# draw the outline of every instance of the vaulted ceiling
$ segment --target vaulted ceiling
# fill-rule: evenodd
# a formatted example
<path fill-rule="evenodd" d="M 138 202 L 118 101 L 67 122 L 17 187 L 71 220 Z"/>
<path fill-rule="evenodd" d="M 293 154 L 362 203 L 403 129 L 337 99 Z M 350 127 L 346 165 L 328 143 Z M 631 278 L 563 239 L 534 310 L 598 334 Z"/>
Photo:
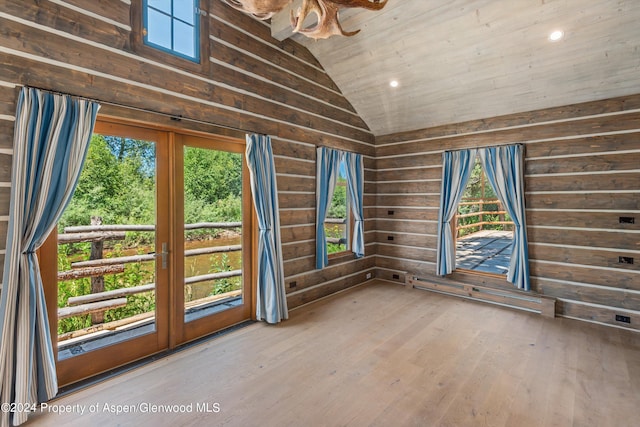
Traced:
<path fill-rule="evenodd" d="M 361 32 L 352 38 L 337 37 L 316 41 L 297 35 L 293 37 L 313 53 L 375 134 L 381 135 L 453 123 L 631 94 L 640 93 L 640 0 L 388 0 L 386 7 L 378 12 L 351 9 L 342 11 L 341 21 L 346 31 L 361 28 Z M 565 38 L 556 42 L 548 41 L 549 34 L 556 29 L 564 30 Z M 389 82 L 395 79 L 400 83 L 397 88 L 390 87 Z"/>

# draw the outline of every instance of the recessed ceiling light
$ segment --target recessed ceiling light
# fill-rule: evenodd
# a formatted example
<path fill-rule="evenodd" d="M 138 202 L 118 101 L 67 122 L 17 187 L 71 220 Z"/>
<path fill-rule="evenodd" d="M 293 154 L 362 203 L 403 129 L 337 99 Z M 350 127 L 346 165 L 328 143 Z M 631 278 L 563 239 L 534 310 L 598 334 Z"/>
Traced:
<path fill-rule="evenodd" d="M 396 80 L 391 80 L 390 83 L 389 83 L 392 88 L 395 88 L 399 86 L 399 82 Z"/>
<path fill-rule="evenodd" d="M 548 39 L 553 42 L 561 40 L 564 36 L 564 32 L 561 30 L 556 30 L 552 32 L 549 35 Z"/>

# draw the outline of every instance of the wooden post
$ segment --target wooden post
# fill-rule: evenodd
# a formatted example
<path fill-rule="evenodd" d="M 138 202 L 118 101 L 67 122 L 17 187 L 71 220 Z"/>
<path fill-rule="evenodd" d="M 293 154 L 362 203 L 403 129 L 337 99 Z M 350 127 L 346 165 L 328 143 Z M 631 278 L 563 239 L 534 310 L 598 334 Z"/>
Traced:
<path fill-rule="evenodd" d="M 91 242 L 91 247 L 90 260 L 102 259 L 103 253 L 104 240 L 103 239 Z M 91 277 L 91 292 L 92 294 L 104 292 L 104 276 Z M 104 312 L 102 311 L 91 313 L 91 321 L 93 325 L 103 323 L 104 319 Z M 92 216 L 91 219 L 91 225 L 102 225 L 102 217 Z"/>

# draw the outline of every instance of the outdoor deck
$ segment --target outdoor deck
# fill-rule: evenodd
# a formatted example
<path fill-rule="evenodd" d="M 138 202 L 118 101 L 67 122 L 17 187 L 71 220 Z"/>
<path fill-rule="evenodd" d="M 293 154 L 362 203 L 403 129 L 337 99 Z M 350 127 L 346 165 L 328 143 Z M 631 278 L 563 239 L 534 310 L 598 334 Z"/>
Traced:
<path fill-rule="evenodd" d="M 506 274 L 508 269 L 511 253 L 512 231 L 483 230 L 457 239 L 456 252 L 456 264 L 457 268 L 465 269 L 498 274 Z"/>

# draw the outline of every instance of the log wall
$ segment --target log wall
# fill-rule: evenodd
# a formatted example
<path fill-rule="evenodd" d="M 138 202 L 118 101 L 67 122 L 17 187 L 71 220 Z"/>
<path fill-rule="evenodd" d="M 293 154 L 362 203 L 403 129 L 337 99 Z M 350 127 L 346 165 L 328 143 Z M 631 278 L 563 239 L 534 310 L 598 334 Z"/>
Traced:
<path fill-rule="evenodd" d="M 378 276 L 402 282 L 407 275 L 435 277 L 437 221 L 441 181 L 443 151 L 500 144 L 524 143 L 526 152 L 525 186 L 531 273 L 533 291 L 557 298 L 557 314 L 566 317 L 640 330 L 640 95 L 575 105 L 377 137 L 376 142 L 376 180 L 368 184 L 377 195 L 374 211 Z M 476 275 L 455 273 L 452 277 L 458 281 L 502 287 L 512 286 L 505 281 Z M 616 314 L 630 317 L 631 324 L 616 321 Z M 621 223 L 621 217 L 634 217 L 635 224 Z M 634 258 L 633 264 L 621 262 L 620 257 Z"/>
<path fill-rule="evenodd" d="M 98 100 L 103 105 L 100 114 L 174 128 L 195 130 L 244 138 L 245 131 L 272 135 L 278 177 L 288 297 L 290 308 L 362 282 L 367 271 L 372 272 L 375 260 L 372 256 L 356 261 L 352 257 L 335 261 L 327 270 L 315 271 L 313 247 L 315 212 L 315 145 L 323 145 L 365 154 L 369 168 L 373 168 L 374 138 L 368 128 L 320 65 L 306 49 L 292 41 L 279 42 L 271 38 L 266 25 L 228 7 L 218 0 L 201 0 L 200 6 L 208 15 L 201 17 L 203 59 L 199 65 L 141 45 L 140 18 L 141 0 L 0 0 L 0 262 L 3 262 L 8 218 L 15 108 L 20 87 L 26 85 Z M 171 115 L 182 119 L 171 121 Z"/>

